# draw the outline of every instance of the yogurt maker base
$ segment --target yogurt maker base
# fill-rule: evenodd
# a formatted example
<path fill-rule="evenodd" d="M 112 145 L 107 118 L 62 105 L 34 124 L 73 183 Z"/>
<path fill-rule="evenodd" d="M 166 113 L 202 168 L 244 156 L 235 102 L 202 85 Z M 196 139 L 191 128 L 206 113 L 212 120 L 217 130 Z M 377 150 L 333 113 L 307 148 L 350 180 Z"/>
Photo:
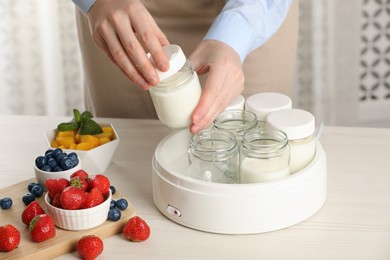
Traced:
<path fill-rule="evenodd" d="M 326 178 L 326 158 L 323 148 L 318 140 L 316 144 L 316 155 L 312 162 L 304 169 L 292 175 L 273 181 L 250 184 L 231 184 L 209 183 L 188 177 L 188 164 L 187 153 L 190 137 L 188 130 L 180 130 L 165 137 L 158 145 L 152 160 L 153 172 L 153 197 L 155 205 L 166 217 L 179 224 L 199 230 L 216 233 L 229 234 L 251 234 L 272 231 L 288 227 L 298 223 L 310 217 L 320 209 L 326 200 L 327 189 Z"/>

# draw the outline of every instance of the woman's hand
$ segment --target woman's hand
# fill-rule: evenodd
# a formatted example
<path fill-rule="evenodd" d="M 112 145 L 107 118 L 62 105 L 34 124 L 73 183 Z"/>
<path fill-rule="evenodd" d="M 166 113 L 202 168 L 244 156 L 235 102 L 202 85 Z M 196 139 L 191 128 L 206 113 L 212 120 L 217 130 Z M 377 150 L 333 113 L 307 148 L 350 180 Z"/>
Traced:
<path fill-rule="evenodd" d="M 169 43 L 166 37 L 157 25 L 152 17 L 143 5 L 139 0 L 97 0 L 87 14 L 90 28 L 92 36 L 98 47 L 104 51 L 112 61 L 122 70 L 125 75 L 143 89 L 147 89 L 158 84 L 159 79 L 155 69 L 146 56 L 146 52 L 150 52 L 155 62 L 157 68 L 162 71 L 167 71 L 169 67 L 169 63 L 161 47 Z"/>
<path fill-rule="evenodd" d="M 214 40 L 203 40 L 198 46 L 189 58 L 191 64 L 194 70 L 200 75 L 208 73 L 208 75 L 202 95 L 197 106 L 194 110 L 191 118 L 192 124 L 189 130 L 194 133 L 209 126 L 212 122 L 232 101 L 236 97 L 244 90 L 244 76 L 239 55 L 233 48 L 222 42 Z"/>

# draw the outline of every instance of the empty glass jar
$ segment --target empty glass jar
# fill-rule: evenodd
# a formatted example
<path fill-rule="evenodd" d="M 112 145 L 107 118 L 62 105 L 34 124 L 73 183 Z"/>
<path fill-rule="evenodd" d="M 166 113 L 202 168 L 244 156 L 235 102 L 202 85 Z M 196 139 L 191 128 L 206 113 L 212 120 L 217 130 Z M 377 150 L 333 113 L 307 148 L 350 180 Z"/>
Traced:
<path fill-rule="evenodd" d="M 254 129 L 258 127 L 258 123 L 256 115 L 252 112 L 241 109 L 230 109 L 222 112 L 214 121 L 214 129 L 223 129 L 231 132 L 235 134 L 237 141 L 238 146 L 240 146 L 242 137 L 245 132 L 251 129 Z"/>
<path fill-rule="evenodd" d="M 189 174 L 192 178 L 208 182 L 223 183 L 239 183 L 239 152 L 236 141 L 236 138 L 234 134 L 228 131 L 221 129 L 205 129 L 193 135 L 190 142 L 190 146 L 188 150 L 189 166 Z"/>

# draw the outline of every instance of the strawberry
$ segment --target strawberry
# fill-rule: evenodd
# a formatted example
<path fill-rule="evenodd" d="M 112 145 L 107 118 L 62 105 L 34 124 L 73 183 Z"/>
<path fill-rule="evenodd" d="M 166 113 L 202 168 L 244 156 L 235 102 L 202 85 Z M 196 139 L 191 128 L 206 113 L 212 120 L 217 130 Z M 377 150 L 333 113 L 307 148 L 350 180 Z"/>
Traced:
<path fill-rule="evenodd" d="M 54 237 L 55 237 L 56 233 L 54 222 L 50 215 L 45 214 L 41 214 L 34 217 L 29 226 L 29 231 L 34 242 L 42 242 Z"/>
<path fill-rule="evenodd" d="M 139 242 L 144 241 L 148 239 L 150 235 L 150 229 L 146 222 L 138 216 L 133 216 L 135 217 L 130 218 L 127 222 L 123 228 L 122 233 L 126 239 L 136 242 Z"/>
<path fill-rule="evenodd" d="M 62 193 L 56 193 L 54 197 L 51 202 L 51 203 L 54 207 L 61 208 L 62 208 L 61 201 L 60 202 L 61 194 Z"/>
<path fill-rule="evenodd" d="M 7 252 L 11 251 L 17 247 L 19 247 L 18 246 L 20 242 L 20 233 L 13 225 L 9 224 L 8 224 L 4 226 L 0 226 L 0 251 L 4 251 Z"/>
<path fill-rule="evenodd" d="M 61 194 L 60 201 L 63 209 L 74 210 L 79 209 L 84 207 L 87 197 L 86 193 L 80 188 L 74 186 L 70 186 L 65 188 Z"/>
<path fill-rule="evenodd" d="M 98 205 L 104 202 L 104 198 L 100 190 L 96 187 L 94 187 L 89 193 L 87 196 L 87 199 L 85 204 L 85 208 L 90 208 Z"/>
<path fill-rule="evenodd" d="M 105 176 L 101 174 L 99 174 L 95 175 L 89 176 L 88 180 L 87 178 L 89 189 L 90 190 L 91 190 L 95 187 L 99 188 L 101 191 L 103 196 L 107 196 L 105 195 L 108 194 L 110 188 L 110 184 L 109 179 Z"/>
<path fill-rule="evenodd" d="M 88 173 L 81 169 L 73 173 L 70 177 L 70 179 L 72 179 L 76 177 L 79 177 L 81 179 L 87 179 L 89 175 L 88 174 Z"/>
<path fill-rule="evenodd" d="M 68 180 L 64 178 L 59 178 L 55 179 L 47 179 L 46 182 L 46 187 L 48 191 L 50 199 L 53 199 L 56 193 L 61 193 L 65 188 L 69 186 L 69 180 Z"/>
<path fill-rule="evenodd" d="M 46 213 L 45 212 L 41 206 L 38 201 L 33 201 L 26 207 L 22 213 L 21 218 L 22 218 L 22 222 L 28 226 L 33 218 L 38 215 L 42 214 Z"/>
<path fill-rule="evenodd" d="M 77 251 L 79 255 L 80 255 L 82 259 L 91 260 L 95 259 L 96 257 L 102 253 L 104 246 L 103 247 L 103 242 L 99 237 L 92 235 L 86 235 L 81 238 L 78 242 L 76 246 Z"/>
<path fill-rule="evenodd" d="M 88 187 L 88 185 L 87 180 L 82 177 L 77 176 L 72 178 L 71 177 L 70 184 L 68 185 L 78 187 L 82 189 L 83 191 L 87 191 Z"/>

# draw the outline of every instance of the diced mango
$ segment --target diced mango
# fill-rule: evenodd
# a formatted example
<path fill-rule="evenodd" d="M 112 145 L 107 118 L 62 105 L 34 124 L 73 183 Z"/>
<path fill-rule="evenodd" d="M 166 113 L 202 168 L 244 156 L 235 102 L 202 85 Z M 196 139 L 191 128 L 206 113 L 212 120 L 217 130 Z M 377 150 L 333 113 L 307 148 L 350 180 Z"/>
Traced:
<path fill-rule="evenodd" d="M 89 150 L 93 148 L 92 144 L 88 142 L 82 142 L 78 144 L 77 145 L 77 150 Z"/>
<path fill-rule="evenodd" d="M 86 142 L 91 144 L 93 148 L 98 146 L 99 144 L 99 139 L 96 137 L 92 135 L 81 135 L 81 142 L 79 143 L 83 143 Z"/>
<path fill-rule="evenodd" d="M 99 138 L 106 137 L 110 139 L 111 141 L 113 137 L 113 134 L 111 133 L 103 133 L 95 135 L 95 136 Z"/>
<path fill-rule="evenodd" d="M 73 136 L 59 136 L 54 140 L 56 140 L 58 144 L 63 146 L 67 149 L 69 148 L 71 144 L 75 143 L 75 140 Z"/>
<path fill-rule="evenodd" d="M 99 145 L 102 145 L 111 141 L 109 137 L 100 137 L 99 140 Z"/>
<path fill-rule="evenodd" d="M 52 140 L 51 143 L 51 147 L 54 148 L 58 148 L 59 146 L 59 145 L 56 140 Z"/>
<path fill-rule="evenodd" d="M 108 127 L 102 127 L 103 132 L 107 137 L 107 134 L 110 139 L 111 141 L 114 137 L 114 131 L 112 127 L 110 126 L 106 126 Z"/>
<path fill-rule="evenodd" d="M 102 129 L 104 133 L 113 133 L 114 131 L 112 127 L 110 126 L 106 126 L 102 127 Z"/>
<path fill-rule="evenodd" d="M 81 135 L 77 133 L 77 130 L 65 131 L 61 132 L 60 130 L 56 132 L 54 140 L 51 141 L 51 148 L 57 148 L 59 147 L 63 149 L 82 150 L 89 150 L 106 143 L 112 141 L 115 137 L 114 133 L 114 129 L 110 126 L 102 126 L 103 133 L 95 135 Z"/>
<path fill-rule="evenodd" d="M 77 133 L 77 131 L 75 130 L 72 130 L 68 131 L 58 131 L 57 134 L 58 137 L 70 137 L 68 136 L 74 137 Z"/>

